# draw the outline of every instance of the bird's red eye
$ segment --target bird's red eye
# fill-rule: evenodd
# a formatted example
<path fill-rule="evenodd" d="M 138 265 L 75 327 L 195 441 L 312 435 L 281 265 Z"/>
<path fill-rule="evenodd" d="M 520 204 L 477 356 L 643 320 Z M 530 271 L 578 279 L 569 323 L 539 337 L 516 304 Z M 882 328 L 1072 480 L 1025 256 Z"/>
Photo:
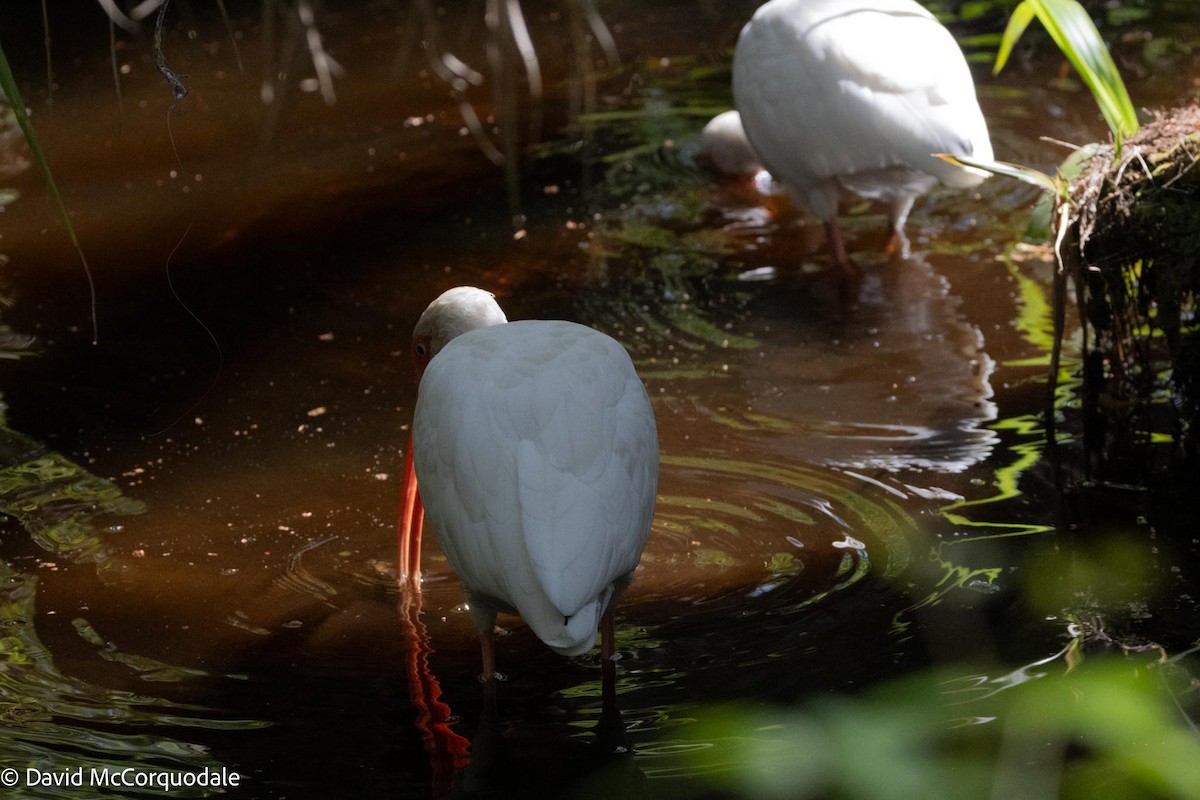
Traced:
<path fill-rule="evenodd" d="M 414 365 L 418 382 L 419 384 L 422 375 L 432 356 L 432 345 L 429 336 L 425 335 L 414 336 L 412 343 L 412 349 Z"/>

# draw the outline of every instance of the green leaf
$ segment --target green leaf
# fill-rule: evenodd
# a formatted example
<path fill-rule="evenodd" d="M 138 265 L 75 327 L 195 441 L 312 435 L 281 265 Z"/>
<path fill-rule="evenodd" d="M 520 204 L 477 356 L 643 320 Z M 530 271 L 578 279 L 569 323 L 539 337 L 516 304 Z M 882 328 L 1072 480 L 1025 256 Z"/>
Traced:
<path fill-rule="evenodd" d="M 1036 186 L 1056 195 L 1061 195 L 1065 190 L 1065 183 L 1036 169 L 1009 162 L 977 159 L 965 156 L 940 153 L 935 155 L 945 161 L 958 166 L 977 169 L 1017 179 Z"/>
<path fill-rule="evenodd" d="M 1013 47 L 1034 17 L 1034 10 L 1030 3 L 1023 3 L 1014 10 L 1003 34 L 993 70 L 993 74 L 998 74 L 1007 62 Z"/>
<path fill-rule="evenodd" d="M 89 285 L 93 336 L 93 344 L 98 340 L 98 326 L 96 314 L 96 292 L 93 277 L 85 255 L 72 224 L 66 207 L 37 138 L 12 72 L 2 47 L 0 47 L 0 90 L 8 100 L 29 147 L 32 157 L 43 177 L 53 205 L 58 213 L 79 256 Z"/>
<path fill-rule="evenodd" d="M 1135 109 L 1113 60 L 1091 18 L 1077 0 L 1024 0 L 1013 12 L 1005 32 L 994 70 L 999 71 L 1007 60 L 1013 46 L 1034 15 L 1040 20 L 1053 40 L 1079 74 L 1092 93 L 1117 143 L 1136 132 L 1139 126 Z"/>

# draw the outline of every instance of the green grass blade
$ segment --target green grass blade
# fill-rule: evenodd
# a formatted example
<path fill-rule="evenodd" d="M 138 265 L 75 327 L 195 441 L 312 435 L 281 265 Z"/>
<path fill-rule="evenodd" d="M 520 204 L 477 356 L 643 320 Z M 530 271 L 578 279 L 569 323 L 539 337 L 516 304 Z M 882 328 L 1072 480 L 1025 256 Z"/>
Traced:
<path fill-rule="evenodd" d="M 93 339 L 94 345 L 98 340 L 98 327 L 96 311 L 96 290 L 92 274 L 85 255 L 72 224 L 66 207 L 37 138 L 9 64 L 1 46 L 0 49 L 0 90 L 7 97 L 19 125 L 23 132 L 32 157 L 42 175 L 48 190 L 51 202 L 57 211 L 78 254 L 87 278 L 90 294 L 90 305 Z"/>

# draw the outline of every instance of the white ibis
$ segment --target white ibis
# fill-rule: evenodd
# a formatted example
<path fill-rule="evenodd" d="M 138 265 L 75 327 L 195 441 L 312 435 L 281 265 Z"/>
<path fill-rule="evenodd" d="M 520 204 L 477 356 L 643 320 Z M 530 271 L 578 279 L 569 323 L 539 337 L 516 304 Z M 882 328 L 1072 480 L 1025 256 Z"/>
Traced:
<path fill-rule="evenodd" d="M 986 176 L 982 171 L 956 166 L 934 157 L 935 152 L 991 160 L 992 148 L 969 68 L 953 36 L 916 0 L 772 0 L 761 6 L 742 30 L 734 53 L 733 74 L 734 100 L 753 151 L 775 179 L 783 182 L 801 207 L 823 221 L 835 262 L 851 276 L 857 275 L 835 222 L 840 190 L 889 203 L 890 252 L 907 251 L 903 228 L 915 199 L 940 180 L 953 188 L 974 186 Z"/>
<path fill-rule="evenodd" d="M 591 650 L 600 626 L 605 668 L 614 654 L 612 618 L 614 602 L 628 585 L 648 537 L 655 503 L 658 468 L 657 431 L 647 394 L 625 349 L 609 335 L 566 321 L 508 321 L 490 293 L 469 286 L 448 290 L 428 306 L 414 330 L 412 345 L 418 379 L 418 394 L 404 479 L 407 513 L 400 530 L 401 569 L 414 581 L 419 558 L 421 506 L 448 560 L 466 588 L 471 617 L 480 635 L 485 683 L 491 687 L 495 670 L 492 637 L 497 611 L 519 614 L 543 642 L 562 655 L 575 656 Z"/>
<path fill-rule="evenodd" d="M 710 164 L 718 173 L 733 177 L 750 177 L 756 175 L 763 168 L 747 138 L 739 114 L 736 110 L 729 110 L 715 116 L 706 124 L 701 133 L 700 156 Z"/>

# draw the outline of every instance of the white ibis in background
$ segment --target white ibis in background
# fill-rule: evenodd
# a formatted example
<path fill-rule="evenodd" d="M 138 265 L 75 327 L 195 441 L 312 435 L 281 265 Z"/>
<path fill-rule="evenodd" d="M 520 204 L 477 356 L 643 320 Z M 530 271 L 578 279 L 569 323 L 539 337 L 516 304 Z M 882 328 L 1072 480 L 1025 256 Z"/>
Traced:
<path fill-rule="evenodd" d="M 992 148 L 969 68 L 955 40 L 933 15 L 913 0 L 772 0 L 761 6 L 740 33 L 733 62 L 733 93 L 745 132 L 758 158 L 775 179 L 783 182 L 801 207 L 823 221 L 834 260 L 848 275 L 857 276 L 835 221 L 840 190 L 889 203 L 890 252 L 907 253 L 903 227 L 914 200 L 940 180 L 953 188 L 977 185 L 987 173 L 957 166 L 934 157 L 935 152 L 991 160 Z"/>
<path fill-rule="evenodd" d="M 415 581 L 419 559 L 421 508 L 466 590 L 471 617 L 480 635 L 485 683 L 491 687 L 495 671 L 492 638 L 497 611 L 519 614 L 548 647 L 569 657 L 590 651 L 601 627 L 602 655 L 607 670 L 614 654 L 612 606 L 629 583 L 646 542 L 654 510 L 658 470 L 658 435 L 648 396 L 625 349 L 610 336 L 567 321 L 508 321 L 490 293 L 469 286 L 448 290 L 429 305 L 417 323 L 411 340 L 418 378 L 418 394 L 404 479 L 407 512 L 400 529 L 401 570 Z"/>
<path fill-rule="evenodd" d="M 729 110 L 715 116 L 706 124 L 701 133 L 700 156 L 718 172 L 726 176 L 746 178 L 754 176 L 763 169 L 746 135 L 739 114 L 736 110 Z"/>

